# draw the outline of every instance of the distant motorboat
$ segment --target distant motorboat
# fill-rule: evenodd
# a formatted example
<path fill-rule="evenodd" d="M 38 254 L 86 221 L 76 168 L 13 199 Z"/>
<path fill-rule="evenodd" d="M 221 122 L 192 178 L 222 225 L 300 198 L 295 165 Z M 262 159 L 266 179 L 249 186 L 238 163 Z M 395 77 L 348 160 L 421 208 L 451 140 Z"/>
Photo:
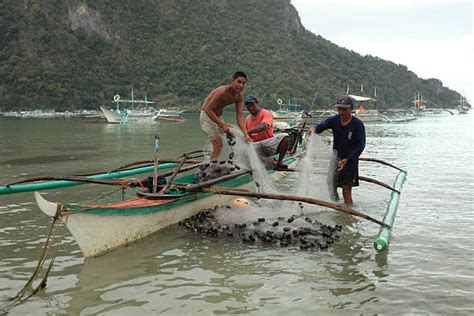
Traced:
<path fill-rule="evenodd" d="M 41 119 L 48 118 L 52 118 L 56 117 L 54 111 L 45 111 L 41 110 L 37 109 L 39 110 L 29 111 L 19 111 L 21 112 L 14 111 L 10 111 L 3 113 L 3 116 L 9 118 L 33 118 L 37 119 L 37 118 Z"/>
<path fill-rule="evenodd" d="M 385 123 L 404 123 L 412 121 L 417 120 L 417 117 L 413 115 L 412 111 L 402 110 L 403 109 L 398 110 L 392 109 L 394 110 L 389 110 L 382 113 L 380 115 Z"/>
<path fill-rule="evenodd" d="M 85 115 L 75 118 L 75 121 L 82 123 L 108 123 L 107 119 L 106 118 L 103 113 L 101 114 L 97 114 Z"/>
<path fill-rule="evenodd" d="M 157 113 L 155 115 L 153 119 L 155 121 L 177 122 L 181 122 L 185 121 L 185 119 L 181 114 L 185 111 L 181 111 L 177 110 L 176 111 L 164 109 L 159 109 Z"/>
<path fill-rule="evenodd" d="M 358 95 L 349 94 L 348 96 L 355 101 L 354 110 L 353 112 L 354 116 L 360 119 L 365 123 L 372 123 L 383 122 L 383 119 L 378 110 L 375 106 L 368 107 L 369 102 L 373 102 L 375 104 L 376 100 L 375 98 L 362 96 Z"/>
<path fill-rule="evenodd" d="M 21 118 L 25 119 L 26 118 L 44 119 L 49 118 L 54 118 L 55 116 L 55 112 L 53 111 L 33 110 L 35 111 L 28 111 L 22 112 Z"/>
<path fill-rule="evenodd" d="M 3 113 L 3 117 L 8 118 L 22 118 L 20 117 L 24 114 L 22 112 L 12 111 L 8 111 Z"/>
<path fill-rule="evenodd" d="M 365 123 L 370 123 L 383 122 L 383 118 L 380 114 L 378 110 L 367 110 L 361 111 L 356 109 L 353 113 L 355 117 L 359 118 L 360 119 Z"/>
<path fill-rule="evenodd" d="M 113 124 L 121 124 L 129 122 L 153 122 L 155 118 L 158 111 L 152 107 L 148 107 L 149 104 L 153 104 L 154 102 L 147 100 L 147 96 L 145 94 L 145 100 L 135 100 L 133 90 L 131 90 L 131 100 L 122 100 L 118 94 L 114 95 L 113 101 L 116 105 L 116 110 L 110 110 L 104 107 L 100 107 L 103 113 L 106 118 L 108 123 Z M 131 103 L 131 109 L 125 109 L 123 103 Z M 136 105 L 141 105 L 144 104 L 144 107 L 137 108 Z"/>
<path fill-rule="evenodd" d="M 145 121 L 149 121 L 149 122 L 153 121 L 155 116 L 157 113 L 157 111 L 153 109 L 144 109 L 138 110 L 134 109 L 136 110 L 126 110 L 126 117 L 128 122 L 133 121 L 141 121 L 141 122 Z"/>
<path fill-rule="evenodd" d="M 467 102 L 465 97 L 461 96 L 460 101 L 459 99 L 459 104 L 457 105 L 457 109 L 459 112 L 459 114 L 467 114 L 468 112 L 471 108 L 469 104 Z"/>
<path fill-rule="evenodd" d="M 289 100 L 287 104 L 283 104 L 283 100 L 279 99 L 278 98 L 277 103 L 279 105 L 279 109 L 277 110 L 270 110 L 272 114 L 274 120 L 280 120 L 297 119 L 301 119 L 304 113 L 304 111 L 298 111 L 298 108 L 302 106 L 295 103 L 292 104 Z"/>
<path fill-rule="evenodd" d="M 281 110 L 275 111 L 271 110 L 272 115 L 274 120 L 278 120 L 297 119 L 301 119 L 303 115 L 303 111 L 299 112 L 292 112 Z"/>
<path fill-rule="evenodd" d="M 107 122 L 110 124 L 119 124 L 127 122 L 126 115 L 122 115 L 119 113 L 118 113 L 115 111 L 110 110 L 103 107 L 100 107 L 100 108 L 103 113 L 105 117 Z"/>

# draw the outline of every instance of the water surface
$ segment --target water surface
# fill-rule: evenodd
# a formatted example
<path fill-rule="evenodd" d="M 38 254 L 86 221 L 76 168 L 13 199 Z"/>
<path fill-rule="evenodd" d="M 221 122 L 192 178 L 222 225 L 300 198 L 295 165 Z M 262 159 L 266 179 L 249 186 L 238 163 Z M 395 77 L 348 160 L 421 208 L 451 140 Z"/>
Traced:
<path fill-rule="evenodd" d="M 22 305 L 11 309 L 11 315 L 36 314 L 99 314 L 103 315 L 156 314 L 172 315 L 247 314 L 251 315 L 382 314 L 472 314 L 474 310 L 474 221 L 473 196 L 474 156 L 473 115 L 452 115 L 446 114 L 424 117 L 406 124 L 367 124 L 367 146 L 363 156 L 386 160 L 407 170 L 408 174 L 403 190 L 388 253 L 376 254 L 371 243 L 379 228 L 373 223 L 331 211 L 307 211 L 310 217 L 344 225 L 342 238 L 329 251 L 301 251 L 297 249 L 245 244 L 231 240 L 210 238 L 190 232 L 178 225 L 172 226 L 141 241 L 97 258 L 84 259 L 74 240 L 66 229 L 59 229 L 58 234 L 62 244 L 57 249 L 57 258 L 45 289 Z M 187 115 L 187 122 L 179 124 L 140 124 L 118 125 L 84 124 L 68 120 L 11 120 L 0 117 L 0 183 L 4 184 L 33 176 L 57 175 L 109 170 L 128 162 L 154 158 L 153 136 L 158 133 L 161 138 L 160 158 L 173 158 L 186 151 L 207 147 L 206 139 L 200 131 L 197 115 Z M 0 196 L 0 305 L 16 294 L 29 277 L 34 269 L 51 222 L 35 205 L 32 192 Z M 376 218 L 382 218 L 389 198 L 388 190 L 364 182 L 353 192 L 358 209 Z M 69 199 L 84 200 L 100 189 L 93 185 L 47 191 L 49 200 Z M 361 162 L 361 174 L 392 184 L 396 175 L 395 170 L 373 163 Z M 286 184 L 290 188 L 300 181 L 296 176 Z"/>

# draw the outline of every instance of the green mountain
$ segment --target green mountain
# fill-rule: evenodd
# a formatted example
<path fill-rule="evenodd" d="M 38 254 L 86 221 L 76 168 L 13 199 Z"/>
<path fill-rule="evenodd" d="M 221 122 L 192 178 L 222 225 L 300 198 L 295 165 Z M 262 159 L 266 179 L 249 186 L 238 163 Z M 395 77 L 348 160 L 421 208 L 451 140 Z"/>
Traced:
<path fill-rule="evenodd" d="M 309 106 L 329 107 L 338 95 L 345 92 L 347 85 L 358 87 L 363 83 L 366 91 L 372 91 L 376 85 L 380 107 L 405 107 L 417 91 L 435 104 L 446 107 L 457 104 L 458 94 L 442 86 L 442 82 L 436 79 L 423 80 L 404 66 L 372 56 L 363 56 L 334 44 L 306 30 L 300 21 L 297 11 L 288 0 L 88 0 L 2 0 L 0 4 L 0 109 L 54 109 L 58 110 L 97 109 L 99 105 L 110 105 L 114 94 L 127 98 L 133 88 L 136 98 L 143 98 L 145 94 L 161 107 L 171 106 L 198 110 L 209 91 L 218 86 L 229 83 L 232 75 L 238 69 L 249 75 L 246 93 L 256 94 L 265 105 L 275 105 L 278 98 Z"/>

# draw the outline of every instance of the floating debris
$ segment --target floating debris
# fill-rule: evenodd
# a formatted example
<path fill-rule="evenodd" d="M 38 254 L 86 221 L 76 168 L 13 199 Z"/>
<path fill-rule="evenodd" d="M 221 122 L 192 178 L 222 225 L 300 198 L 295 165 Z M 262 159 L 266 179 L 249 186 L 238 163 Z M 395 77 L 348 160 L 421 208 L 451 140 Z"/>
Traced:
<path fill-rule="evenodd" d="M 288 218 L 280 217 L 272 219 L 260 217 L 253 221 L 240 223 L 235 223 L 231 224 L 220 221 L 216 217 L 216 212 L 218 208 L 203 210 L 203 211 L 179 223 L 186 228 L 197 233 L 201 233 L 211 237 L 221 237 L 239 239 L 245 243 L 277 245 L 281 247 L 285 247 L 289 246 L 296 247 L 302 250 L 317 249 L 324 250 L 331 246 L 341 235 L 342 225 L 331 226 L 323 224 L 309 217 L 293 215 Z M 232 208 L 228 207 L 223 212 L 233 212 Z"/>

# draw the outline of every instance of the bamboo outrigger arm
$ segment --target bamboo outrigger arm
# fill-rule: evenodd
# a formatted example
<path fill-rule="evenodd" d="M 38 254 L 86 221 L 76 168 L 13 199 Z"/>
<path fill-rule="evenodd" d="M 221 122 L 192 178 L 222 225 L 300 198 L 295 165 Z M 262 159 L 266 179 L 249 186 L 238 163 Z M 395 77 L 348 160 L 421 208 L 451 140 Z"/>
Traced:
<path fill-rule="evenodd" d="M 393 168 L 406 173 L 406 171 L 394 165 L 382 160 L 374 158 L 371 158 L 359 157 L 359 160 L 362 161 L 378 162 L 379 163 Z"/>
<path fill-rule="evenodd" d="M 275 194 L 255 193 L 249 192 L 245 192 L 241 190 L 227 190 L 226 188 L 214 187 L 202 187 L 200 188 L 195 188 L 195 191 L 199 190 L 203 192 L 207 192 L 217 194 L 239 196 L 243 196 L 268 199 L 281 200 L 295 201 L 318 205 L 334 209 L 341 212 L 362 218 L 366 219 L 375 223 L 383 227 L 387 226 L 390 227 L 389 225 L 374 218 L 370 216 L 357 211 L 347 207 L 343 207 L 337 204 L 307 197 L 298 196 L 294 196 Z"/>
<path fill-rule="evenodd" d="M 397 192 L 398 194 L 402 193 L 400 191 L 389 185 L 381 181 L 371 178 L 363 176 L 359 176 L 359 180 L 365 181 L 368 182 L 377 184 L 394 192 Z"/>
<path fill-rule="evenodd" d="M 148 166 L 153 165 L 154 161 L 152 160 L 141 160 L 143 161 L 138 161 L 134 162 L 124 165 L 121 166 L 108 172 L 115 172 L 120 171 L 129 170 L 128 168 L 133 166 L 142 165 L 144 167 Z M 161 159 L 159 163 L 161 164 L 168 163 L 180 163 L 182 159 Z M 185 162 L 189 164 L 193 163 L 195 164 L 198 163 L 202 163 L 202 160 L 188 160 Z M 92 174 L 87 174 L 90 175 L 94 175 Z"/>
<path fill-rule="evenodd" d="M 7 194 L 25 192 L 43 190 L 79 185 L 84 183 L 84 181 L 77 181 L 62 180 L 50 182 L 30 183 L 24 183 L 28 181 L 24 179 L 22 184 L 11 184 L 4 186 L 0 186 L 0 195 Z M 153 166 L 149 166 L 145 167 L 141 167 L 128 170 L 119 171 L 115 172 L 109 172 L 85 177 L 88 179 L 108 179 L 121 178 L 133 175 L 145 173 L 153 171 Z M 179 165 L 176 163 L 166 163 L 158 165 L 158 170 L 176 167 Z"/>
<path fill-rule="evenodd" d="M 195 184 L 183 186 L 187 190 L 185 191 L 196 192 L 201 191 L 205 188 L 214 185 L 234 179 L 247 174 L 252 174 L 252 170 L 244 170 L 230 174 L 214 179 Z"/>
<path fill-rule="evenodd" d="M 186 163 L 202 163 L 202 160 L 192 160 L 192 159 L 205 157 L 204 156 L 207 151 L 200 149 L 196 150 L 184 153 L 176 158 L 174 159 L 162 159 L 161 158 L 160 163 L 180 163 L 182 158 L 186 156 Z M 135 165 L 146 164 L 153 164 L 155 160 L 142 160 L 123 165 L 118 168 L 111 171 L 109 172 L 112 172 L 122 170 Z"/>
<path fill-rule="evenodd" d="M 5 188 L 10 188 L 16 186 L 20 184 L 36 182 L 43 181 L 74 181 L 78 182 L 98 184 L 113 185 L 127 185 L 128 180 L 118 179 L 97 179 L 88 177 L 76 176 L 46 176 L 44 177 L 39 177 L 27 179 L 12 183 L 6 185 Z"/>

